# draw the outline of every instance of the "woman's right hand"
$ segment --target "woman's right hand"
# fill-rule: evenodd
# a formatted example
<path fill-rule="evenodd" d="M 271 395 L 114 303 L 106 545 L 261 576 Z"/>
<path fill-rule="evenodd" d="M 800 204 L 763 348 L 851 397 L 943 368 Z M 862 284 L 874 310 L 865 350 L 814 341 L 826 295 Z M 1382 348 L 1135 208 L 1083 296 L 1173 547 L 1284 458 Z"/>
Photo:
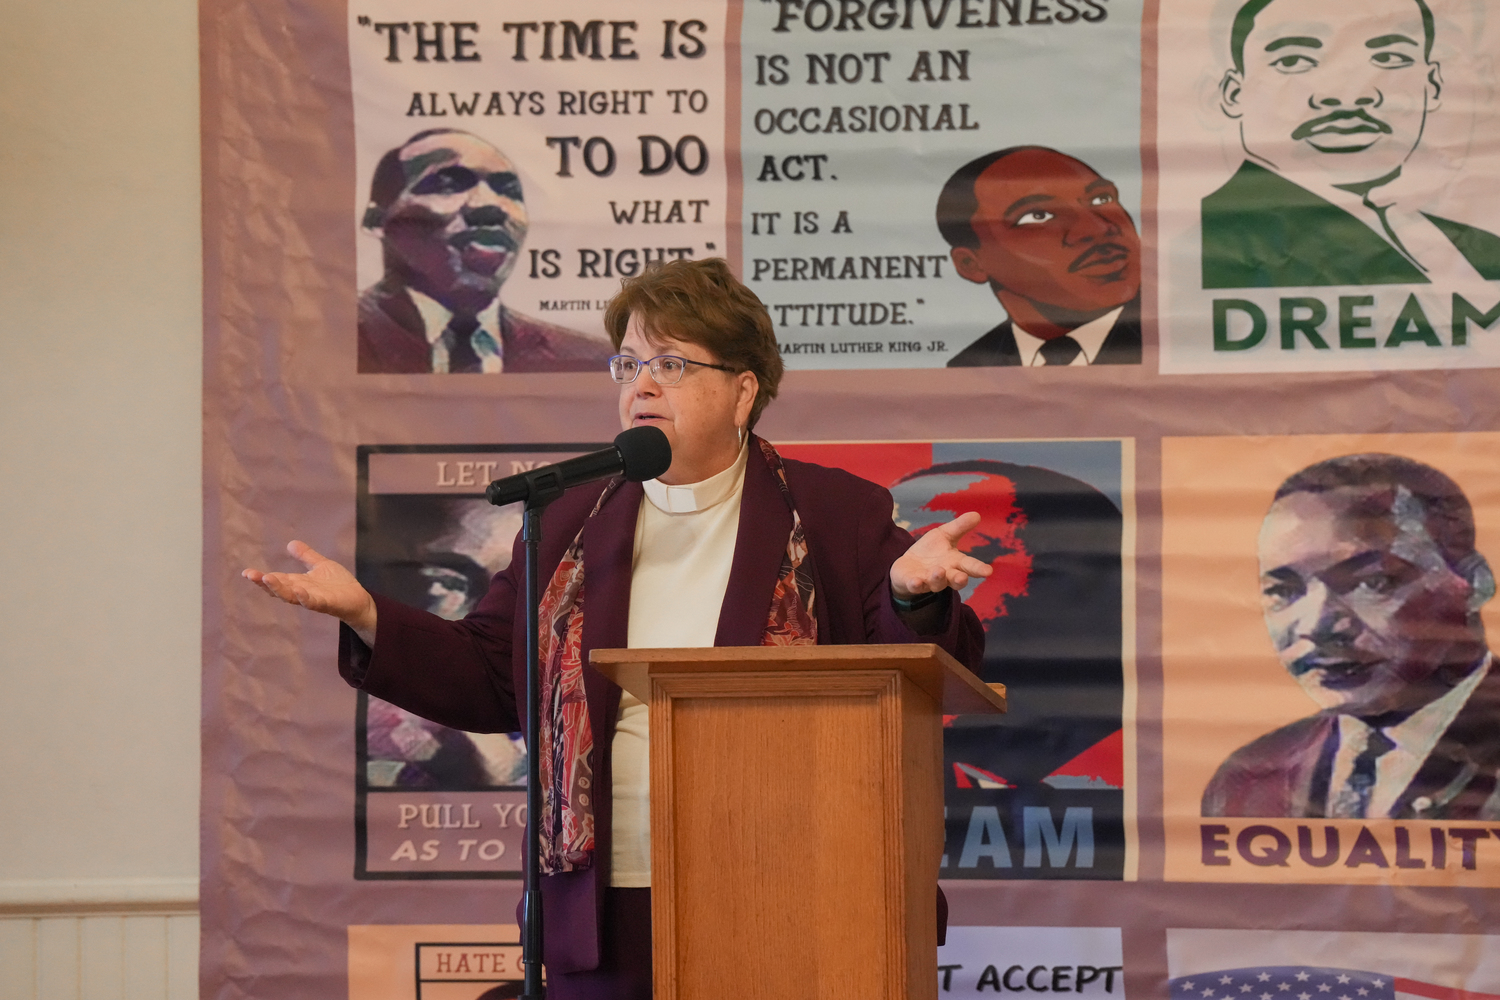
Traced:
<path fill-rule="evenodd" d="M 286 550 L 308 568 L 302 573 L 263 572 L 255 569 L 245 569 L 241 575 L 269 594 L 284 601 L 335 617 L 346 623 L 369 645 L 373 645 L 376 626 L 376 606 L 370 594 L 344 566 L 323 556 L 301 541 L 292 540 Z"/>

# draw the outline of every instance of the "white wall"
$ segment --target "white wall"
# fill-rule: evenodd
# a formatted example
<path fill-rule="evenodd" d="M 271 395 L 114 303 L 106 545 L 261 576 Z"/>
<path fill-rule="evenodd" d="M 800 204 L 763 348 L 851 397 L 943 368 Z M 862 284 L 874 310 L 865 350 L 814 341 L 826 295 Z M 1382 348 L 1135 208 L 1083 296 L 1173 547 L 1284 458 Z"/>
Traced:
<path fill-rule="evenodd" d="M 17 0 L 5 4 L 0 37 L 0 914 L 88 912 L 111 906 L 191 911 L 198 871 L 201 358 L 197 20 L 195 0 Z M 0 968 L 0 995 L 23 995 Z"/>
<path fill-rule="evenodd" d="M 198 920 L 196 914 L 128 914 L 54 915 L 42 917 L 0 917 L 0 1000 L 192 1000 L 197 996 Z"/>

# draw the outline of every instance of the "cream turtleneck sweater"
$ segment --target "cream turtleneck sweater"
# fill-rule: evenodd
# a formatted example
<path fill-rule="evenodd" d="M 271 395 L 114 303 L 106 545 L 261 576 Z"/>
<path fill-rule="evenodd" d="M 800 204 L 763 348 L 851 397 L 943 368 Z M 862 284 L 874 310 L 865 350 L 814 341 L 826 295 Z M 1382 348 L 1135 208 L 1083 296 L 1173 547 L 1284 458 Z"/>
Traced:
<path fill-rule="evenodd" d="M 647 481 L 637 523 L 629 608 L 628 643 L 630 648 L 712 647 L 734 555 L 748 449 L 743 447 L 733 466 L 697 484 L 670 487 L 655 480 Z M 612 848 L 610 885 L 617 887 L 645 887 L 650 886 L 649 707 L 627 692 L 622 697 L 612 748 Z"/>

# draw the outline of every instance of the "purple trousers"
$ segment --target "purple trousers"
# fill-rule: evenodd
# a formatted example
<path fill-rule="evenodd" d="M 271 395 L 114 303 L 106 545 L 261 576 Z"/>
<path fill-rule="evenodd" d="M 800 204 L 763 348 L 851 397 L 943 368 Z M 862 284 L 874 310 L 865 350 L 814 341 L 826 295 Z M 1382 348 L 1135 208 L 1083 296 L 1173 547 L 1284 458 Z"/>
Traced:
<path fill-rule="evenodd" d="M 603 918 L 601 922 L 600 963 L 598 968 L 589 971 L 549 975 L 547 982 L 547 1000 L 649 1000 L 652 996 L 652 948 L 650 888 L 612 888 L 605 889 Z"/>

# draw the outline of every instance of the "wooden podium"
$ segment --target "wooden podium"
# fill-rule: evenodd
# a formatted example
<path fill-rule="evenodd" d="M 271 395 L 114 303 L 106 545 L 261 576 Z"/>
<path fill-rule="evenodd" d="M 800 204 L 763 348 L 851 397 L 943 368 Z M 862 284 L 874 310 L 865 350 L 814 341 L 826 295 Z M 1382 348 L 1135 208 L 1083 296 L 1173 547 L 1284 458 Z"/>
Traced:
<path fill-rule="evenodd" d="M 936 998 L 936 882 L 943 844 L 942 715 L 1004 712 L 1004 688 L 986 686 L 939 648 L 929 644 L 594 650 L 591 665 L 650 706 L 651 851 L 654 986 L 656 1000 L 703 1000 L 723 996 L 771 1000 Z"/>

